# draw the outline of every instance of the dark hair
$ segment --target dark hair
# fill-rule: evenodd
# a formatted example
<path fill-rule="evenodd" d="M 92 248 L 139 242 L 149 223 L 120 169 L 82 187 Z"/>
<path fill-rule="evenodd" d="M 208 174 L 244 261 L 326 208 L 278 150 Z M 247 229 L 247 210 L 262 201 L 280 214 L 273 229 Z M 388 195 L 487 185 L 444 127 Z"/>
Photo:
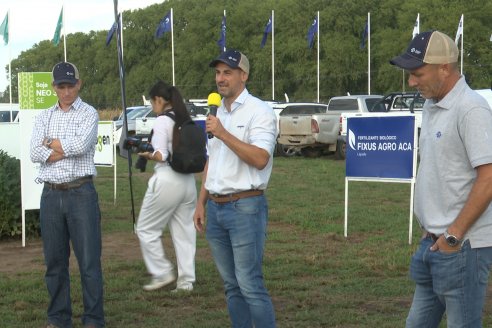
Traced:
<path fill-rule="evenodd" d="M 163 81 L 159 81 L 150 89 L 149 94 L 150 98 L 154 101 L 156 97 L 161 97 L 170 103 L 175 117 L 174 119 L 175 123 L 173 130 L 173 139 L 172 143 L 173 145 L 173 150 L 177 144 L 179 136 L 179 127 L 185 122 L 191 120 L 191 117 L 184 103 L 184 101 L 180 93 L 176 87 L 169 85 Z"/>

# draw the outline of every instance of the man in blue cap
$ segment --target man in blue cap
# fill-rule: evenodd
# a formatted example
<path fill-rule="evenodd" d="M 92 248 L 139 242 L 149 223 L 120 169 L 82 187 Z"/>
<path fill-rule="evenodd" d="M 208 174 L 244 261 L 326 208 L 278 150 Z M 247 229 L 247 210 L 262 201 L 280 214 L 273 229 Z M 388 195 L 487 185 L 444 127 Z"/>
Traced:
<path fill-rule="evenodd" d="M 70 241 L 78 262 L 81 280 L 84 309 L 82 320 L 84 327 L 97 328 L 105 326 L 103 307 L 103 282 L 101 264 L 101 238 L 100 215 L 97 192 L 94 187 L 93 178 L 96 174 L 94 156 L 98 130 L 98 113 L 93 107 L 83 102 L 79 96 L 81 81 L 76 66 L 68 62 L 60 62 L 54 66 L 52 86 L 58 98 L 57 104 L 37 115 L 31 141 L 31 161 L 41 164 L 37 180 L 44 183 L 40 206 L 40 222 L 46 268 L 45 279 L 50 298 L 47 314 L 48 318 L 47 328 L 72 327 L 72 313 L 70 293 L 69 259 L 70 255 Z"/>
<path fill-rule="evenodd" d="M 487 101 L 470 88 L 458 70 L 458 48 L 450 37 L 438 31 L 428 31 L 419 34 L 413 39 L 405 53 L 392 59 L 390 63 L 406 70 L 409 74 L 408 85 L 417 89 L 426 100 L 424 106 L 419 146 L 420 158 L 415 191 L 415 213 L 423 230 L 423 236 L 420 246 L 412 258 L 409 272 L 416 285 L 413 302 L 406 323 L 406 328 L 438 327 L 445 311 L 448 327 L 480 327 L 492 256 L 492 113 Z"/>
<path fill-rule="evenodd" d="M 209 115 L 206 122 L 206 130 L 215 136 L 208 141 L 209 156 L 202 180 L 202 185 L 194 217 L 196 229 L 200 232 L 204 230 L 205 218 L 205 207 L 207 207 L 207 215 L 206 234 L 216 265 L 223 280 L 228 308 L 233 327 L 255 327 L 268 328 L 275 327 L 275 314 L 271 299 L 264 285 L 262 265 L 268 218 L 268 206 L 264 193 L 271 175 L 276 134 L 276 117 L 271 107 L 264 102 L 250 94 L 246 88 L 250 68 L 248 58 L 237 50 L 227 50 L 209 64 L 215 69 L 215 79 L 219 94 L 223 97 L 221 105 L 217 110 L 217 117 Z"/>

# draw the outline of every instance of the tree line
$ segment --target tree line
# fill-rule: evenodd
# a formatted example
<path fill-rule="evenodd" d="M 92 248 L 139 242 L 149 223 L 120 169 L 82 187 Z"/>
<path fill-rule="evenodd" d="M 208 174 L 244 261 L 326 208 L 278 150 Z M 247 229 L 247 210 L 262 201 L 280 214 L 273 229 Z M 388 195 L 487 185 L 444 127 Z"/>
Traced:
<path fill-rule="evenodd" d="M 223 13 L 226 9 L 227 22 L 226 47 L 240 50 L 248 56 L 251 66 L 248 88 L 252 93 L 266 100 L 272 98 L 271 34 L 264 48 L 259 48 L 265 27 L 273 9 L 275 14 L 274 28 L 275 88 L 274 100 L 284 100 L 285 93 L 291 101 L 315 101 L 317 94 L 317 45 L 309 49 L 306 34 L 319 10 L 319 33 L 320 101 L 327 102 L 331 96 L 368 93 L 368 47 L 361 48 L 361 39 L 369 11 L 371 19 L 370 29 L 371 55 L 371 94 L 380 94 L 402 90 L 406 84 L 403 72 L 389 64 L 389 60 L 405 50 L 412 37 L 412 32 L 416 17 L 420 13 L 420 31 L 437 29 L 454 38 L 461 14 L 465 16 L 464 33 L 464 56 L 463 73 L 473 88 L 491 88 L 492 54 L 490 36 L 492 32 L 492 2 L 486 0 L 465 2 L 458 0 L 436 0 L 431 2 L 390 0 L 315 0 L 311 1 L 289 0 L 220 0 L 170 0 L 143 9 L 123 12 L 124 58 L 127 101 L 128 106 L 142 104 L 142 95 L 147 95 L 149 89 L 159 78 L 172 84 L 171 35 L 167 33 L 160 39 L 154 39 L 154 33 L 159 22 L 172 7 L 174 14 L 174 37 L 176 85 L 185 98 L 204 98 L 215 89 L 214 72 L 207 64 L 219 54 L 218 42 Z M 98 108 L 120 108 L 121 102 L 116 40 L 105 46 L 107 31 L 92 31 L 88 33 L 67 34 L 67 59 L 78 66 L 83 82 L 81 94 L 84 99 Z M 11 61 L 13 101 L 17 102 L 17 72 L 50 72 L 55 63 L 63 60 L 63 40 L 57 48 L 48 40 L 43 40 Z M 8 102 L 9 91 L 7 86 L 1 101 Z"/>

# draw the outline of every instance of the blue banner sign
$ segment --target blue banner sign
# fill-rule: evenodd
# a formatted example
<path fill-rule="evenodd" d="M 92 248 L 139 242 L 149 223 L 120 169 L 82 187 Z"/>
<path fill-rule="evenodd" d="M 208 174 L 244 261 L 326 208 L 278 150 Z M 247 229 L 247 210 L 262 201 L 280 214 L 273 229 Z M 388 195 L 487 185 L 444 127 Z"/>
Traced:
<path fill-rule="evenodd" d="M 414 150 L 415 116 L 380 116 L 376 117 L 351 117 L 347 119 L 346 158 L 346 177 L 387 178 L 410 179 L 413 177 L 413 156 Z"/>

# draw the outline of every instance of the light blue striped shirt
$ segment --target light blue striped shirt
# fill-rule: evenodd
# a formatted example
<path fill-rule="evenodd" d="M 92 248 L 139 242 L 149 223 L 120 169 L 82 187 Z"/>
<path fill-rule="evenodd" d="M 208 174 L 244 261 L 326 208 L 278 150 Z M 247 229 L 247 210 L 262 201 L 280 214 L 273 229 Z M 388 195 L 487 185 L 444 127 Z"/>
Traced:
<path fill-rule="evenodd" d="M 31 161 L 35 163 L 40 163 L 40 167 L 38 179 L 44 182 L 55 183 L 62 183 L 69 182 L 84 176 L 97 174 L 94 162 L 95 147 L 97 142 L 98 124 L 99 119 L 97 111 L 91 106 L 84 102 L 78 97 L 71 106 L 69 110 L 65 112 L 59 107 L 58 103 L 52 107 L 41 112 L 36 118 L 30 145 L 31 149 Z M 50 163 L 46 162 L 53 150 L 43 145 L 43 140 L 49 137 L 60 140 L 65 156 L 62 160 Z"/>

